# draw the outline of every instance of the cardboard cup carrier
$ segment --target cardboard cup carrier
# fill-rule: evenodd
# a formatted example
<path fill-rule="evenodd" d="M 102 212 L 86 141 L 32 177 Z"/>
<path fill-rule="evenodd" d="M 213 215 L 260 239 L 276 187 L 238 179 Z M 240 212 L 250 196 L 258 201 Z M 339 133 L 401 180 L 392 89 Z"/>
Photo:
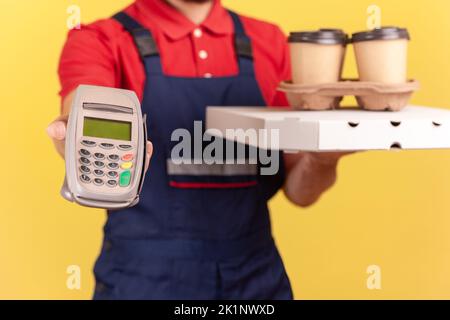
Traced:
<path fill-rule="evenodd" d="M 289 40 L 291 50 L 292 70 L 292 82 L 284 82 L 280 84 L 279 90 L 285 92 L 290 104 L 294 108 L 304 110 L 323 110 L 339 108 L 344 96 L 353 95 L 361 108 L 369 110 L 380 110 L 399 111 L 407 105 L 412 95 L 419 87 L 419 83 L 414 80 L 407 80 L 407 48 L 410 37 L 406 29 L 391 27 L 385 27 L 368 31 L 354 33 L 350 42 L 342 31 L 337 29 L 323 29 L 313 32 L 299 32 L 291 33 Z M 353 43 L 360 80 L 342 80 L 341 76 L 346 45 L 349 42 Z"/>

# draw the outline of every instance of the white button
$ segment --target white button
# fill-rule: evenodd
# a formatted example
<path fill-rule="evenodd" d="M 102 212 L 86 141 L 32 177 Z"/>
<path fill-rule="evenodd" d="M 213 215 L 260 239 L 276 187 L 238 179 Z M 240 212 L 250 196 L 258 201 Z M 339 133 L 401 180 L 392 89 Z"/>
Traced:
<path fill-rule="evenodd" d="M 210 73 L 205 73 L 204 76 L 204 78 L 212 78 L 212 74 Z"/>
<path fill-rule="evenodd" d="M 200 49 L 199 54 L 200 59 L 204 60 L 208 58 L 208 54 L 207 51 L 203 50 L 201 50 Z"/>
<path fill-rule="evenodd" d="M 193 33 L 194 37 L 197 38 L 201 38 L 202 36 L 202 30 L 200 28 L 196 28 Z"/>

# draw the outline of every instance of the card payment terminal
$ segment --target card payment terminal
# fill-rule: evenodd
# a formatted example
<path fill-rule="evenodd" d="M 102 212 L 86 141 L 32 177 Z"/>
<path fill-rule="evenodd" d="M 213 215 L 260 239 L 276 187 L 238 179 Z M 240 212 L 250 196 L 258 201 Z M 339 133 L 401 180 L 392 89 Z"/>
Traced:
<path fill-rule="evenodd" d="M 80 85 L 76 91 L 68 121 L 67 127 L 65 153 L 66 177 L 61 192 L 62 196 L 68 200 L 84 206 L 108 209 L 119 209 L 133 206 L 139 202 L 139 195 L 144 179 L 144 169 L 146 150 L 146 119 L 142 115 L 139 100 L 133 91 L 103 87 Z"/>

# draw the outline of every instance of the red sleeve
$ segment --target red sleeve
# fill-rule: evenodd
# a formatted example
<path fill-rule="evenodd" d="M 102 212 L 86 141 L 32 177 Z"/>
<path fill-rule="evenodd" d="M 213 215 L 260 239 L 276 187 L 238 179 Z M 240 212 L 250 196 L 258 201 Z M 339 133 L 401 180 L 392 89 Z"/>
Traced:
<path fill-rule="evenodd" d="M 81 29 L 70 31 L 62 52 L 58 70 L 61 86 L 60 96 L 63 98 L 81 84 L 87 84 L 114 87 L 117 86 L 119 76 L 114 52 L 113 43 L 108 36 L 108 29 L 113 27 L 110 21 L 103 20 L 86 26 L 82 25 Z"/>
<path fill-rule="evenodd" d="M 277 67 L 279 78 L 279 82 L 286 81 L 291 79 L 291 69 L 290 52 L 288 44 L 287 38 L 281 30 L 282 29 L 277 28 L 277 35 L 273 40 L 279 42 L 273 46 L 276 48 L 281 48 L 276 59 L 278 63 Z M 285 107 L 289 106 L 286 96 L 283 92 L 277 91 L 275 95 L 273 100 L 270 105 L 277 107 Z"/>

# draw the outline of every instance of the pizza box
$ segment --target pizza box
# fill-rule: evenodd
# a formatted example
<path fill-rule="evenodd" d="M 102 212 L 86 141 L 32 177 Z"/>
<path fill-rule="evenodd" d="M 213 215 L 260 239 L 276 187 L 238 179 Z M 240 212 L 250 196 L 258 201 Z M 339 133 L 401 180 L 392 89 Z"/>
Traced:
<path fill-rule="evenodd" d="M 215 136 L 265 149 L 283 150 L 287 152 L 308 151 L 348 151 L 371 150 L 410 149 L 445 149 L 450 148 L 450 110 L 436 108 L 410 105 L 398 112 L 378 111 L 368 111 L 357 108 L 342 108 L 337 110 L 321 111 L 299 111 L 283 107 L 278 108 L 274 107 L 267 108 L 253 107 L 208 107 L 206 117 L 206 128 L 209 135 Z"/>

